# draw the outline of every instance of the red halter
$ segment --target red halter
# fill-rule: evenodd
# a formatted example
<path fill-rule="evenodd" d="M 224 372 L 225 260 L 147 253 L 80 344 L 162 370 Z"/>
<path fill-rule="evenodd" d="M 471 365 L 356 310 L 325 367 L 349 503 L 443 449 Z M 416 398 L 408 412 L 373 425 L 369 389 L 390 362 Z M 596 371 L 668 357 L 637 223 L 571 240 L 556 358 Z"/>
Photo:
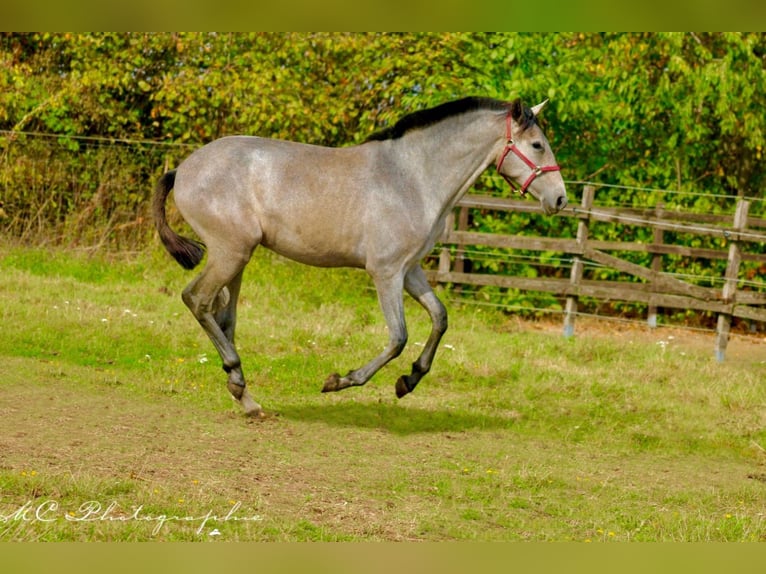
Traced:
<path fill-rule="evenodd" d="M 499 157 L 496 166 L 497 171 L 509 184 L 513 189 L 517 185 L 510 176 L 500 173 L 501 165 L 510 151 L 514 153 L 533 171 L 519 189 L 522 196 L 526 193 L 527 189 L 536 177 L 546 172 L 559 171 L 560 167 L 558 165 L 544 166 L 537 166 L 520 151 L 513 141 L 512 132 L 512 122 L 510 110 L 506 115 L 506 145 Z"/>

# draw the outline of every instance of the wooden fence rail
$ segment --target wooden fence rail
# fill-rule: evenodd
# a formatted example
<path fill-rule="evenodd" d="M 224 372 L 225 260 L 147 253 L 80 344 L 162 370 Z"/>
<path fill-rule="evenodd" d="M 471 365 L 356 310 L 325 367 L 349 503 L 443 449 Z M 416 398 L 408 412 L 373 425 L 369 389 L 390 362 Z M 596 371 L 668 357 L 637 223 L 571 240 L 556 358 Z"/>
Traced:
<path fill-rule="evenodd" d="M 650 326 L 657 326 L 657 308 L 691 309 L 716 313 L 718 317 L 715 353 L 719 361 L 724 360 L 732 318 L 736 317 L 766 323 L 766 292 L 739 289 L 741 261 L 766 262 L 766 254 L 748 251 L 747 246 L 766 242 L 766 220 L 749 216 L 750 202 L 740 198 L 734 216 L 682 212 L 666 209 L 661 205 L 649 209 L 594 207 L 595 188 L 585 185 L 580 205 L 565 210 L 555 217 L 574 217 L 578 220 L 576 238 L 530 237 L 467 231 L 470 209 L 527 212 L 540 212 L 539 206 L 531 201 L 475 195 L 465 195 L 448 221 L 440 243 L 438 269 L 426 272 L 432 282 L 484 286 L 488 285 L 549 293 L 565 298 L 564 336 L 573 336 L 579 299 L 585 297 L 603 301 L 617 301 L 646 304 L 648 308 L 647 320 Z M 572 264 L 569 278 L 555 277 L 524 277 L 465 272 L 464 249 L 471 246 L 480 246 L 517 250 L 555 252 L 571 255 Z M 722 289 L 698 286 L 662 271 L 662 255 L 671 255 L 727 261 Z M 652 228 L 654 236 L 651 243 L 589 239 L 589 227 L 595 221 Z M 667 232 L 725 238 L 726 247 L 722 249 L 701 248 L 665 241 Z M 583 278 L 586 260 L 635 277 L 641 281 L 606 281 Z M 652 254 L 650 267 L 645 267 L 622 259 L 608 252 L 643 252 Z"/>

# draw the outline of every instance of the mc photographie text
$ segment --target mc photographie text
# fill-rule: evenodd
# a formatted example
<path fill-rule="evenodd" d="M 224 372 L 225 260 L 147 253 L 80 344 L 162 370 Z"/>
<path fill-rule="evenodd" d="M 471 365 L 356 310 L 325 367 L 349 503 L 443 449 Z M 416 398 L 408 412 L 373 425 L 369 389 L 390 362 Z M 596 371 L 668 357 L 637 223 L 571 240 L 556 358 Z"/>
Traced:
<path fill-rule="evenodd" d="M 123 523 L 134 522 L 153 524 L 151 535 L 158 535 L 166 525 L 173 523 L 184 523 L 197 525 L 196 532 L 199 536 L 209 529 L 208 534 L 213 535 L 220 534 L 215 526 L 229 522 L 255 522 L 263 519 L 259 515 L 245 516 L 239 515 L 242 504 L 236 501 L 224 514 L 219 514 L 211 510 L 199 515 L 151 513 L 145 510 L 144 506 L 140 505 L 125 509 L 115 502 L 106 504 L 93 500 L 82 503 L 76 508 L 66 509 L 56 500 L 48 499 L 41 501 L 28 501 L 6 513 L 0 508 L 0 525 L 10 526 L 15 523 L 48 523 L 64 521 L 74 524 L 101 522 Z"/>

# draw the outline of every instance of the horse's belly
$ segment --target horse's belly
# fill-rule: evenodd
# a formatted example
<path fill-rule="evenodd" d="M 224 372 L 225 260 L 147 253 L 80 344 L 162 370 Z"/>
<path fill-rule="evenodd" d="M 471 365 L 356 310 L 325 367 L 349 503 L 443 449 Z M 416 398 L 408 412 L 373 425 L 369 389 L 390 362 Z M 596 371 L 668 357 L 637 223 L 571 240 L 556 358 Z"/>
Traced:
<path fill-rule="evenodd" d="M 305 264 L 322 267 L 365 267 L 364 251 L 361 240 L 350 233 L 343 233 L 343 229 L 324 229 L 320 226 L 298 226 L 294 229 L 284 227 L 280 229 L 265 233 L 262 242 L 263 246 L 285 257 Z"/>

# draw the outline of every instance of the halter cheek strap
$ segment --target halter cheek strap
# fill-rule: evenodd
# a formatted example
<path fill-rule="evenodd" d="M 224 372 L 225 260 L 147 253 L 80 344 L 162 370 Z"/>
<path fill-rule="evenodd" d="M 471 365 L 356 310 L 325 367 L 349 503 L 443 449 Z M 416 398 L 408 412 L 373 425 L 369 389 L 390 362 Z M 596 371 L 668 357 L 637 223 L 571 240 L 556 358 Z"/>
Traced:
<path fill-rule="evenodd" d="M 508 153 L 512 152 L 522 160 L 532 171 L 520 188 L 520 192 L 522 196 L 526 193 L 527 189 L 534 179 L 545 172 L 558 171 L 561 169 L 558 165 L 544 166 L 539 166 L 535 164 L 518 149 L 513 140 L 512 133 L 512 121 L 510 111 L 506 115 L 506 144 L 502 152 L 498 158 L 496 169 L 512 188 L 515 188 L 517 184 L 510 176 L 500 172 L 501 167 Z"/>

